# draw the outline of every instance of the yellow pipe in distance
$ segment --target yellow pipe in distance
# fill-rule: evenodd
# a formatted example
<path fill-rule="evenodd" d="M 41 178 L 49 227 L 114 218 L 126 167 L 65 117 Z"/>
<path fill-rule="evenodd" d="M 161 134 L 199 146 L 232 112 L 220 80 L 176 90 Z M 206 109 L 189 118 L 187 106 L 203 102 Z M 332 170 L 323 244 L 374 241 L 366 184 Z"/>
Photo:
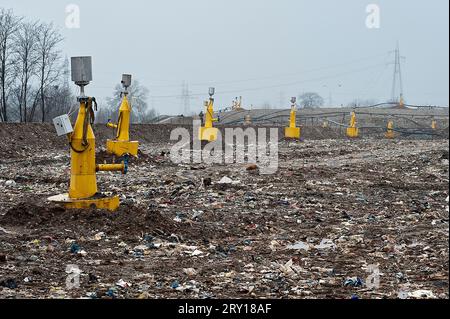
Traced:
<path fill-rule="evenodd" d="M 291 101 L 291 107 L 290 116 L 289 127 L 285 127 L 285 138 L 294 139 L 300 139 L 300 128 L 296 126 L 296 98 L 292 96 Z"/>
<path fill-rule="evenodd" d="M 211 87 L 209 89 L 209 97 L 210 95 L 209 101 L 205 101 L 206 112 L 205 117 L 205 125 L 199 128 L 199 141 L 206 141 L 211 142 L 217 140 L 218 128 L 213 127 L 213 123 L 218 121 L 218 119 L 214 117 L 214 100 L 213 96 L 215 92 L 215 88 Z"/>
<path fill-rule="evenodd" d="M 394 123 L 393 121 L 389 121 L 387 125 L 387 132 L 386 130 L 385 137 L 388 139 L 393 139 L 394 137 Z"/>
<path fill-rule="evenodd" d="M 350 124 L 346 132 L 348 137 L 351 138 L 357 138 L 359 134 L 359 130 L 357 126 L 356 128 L 357 119 L 356 121 L 356 113 L 353 111 L 351 114 Z"/>
<path fill-rule="evenodd" d="M 122 84 L 125 90 L 122 92 L 123 96 L 119 110 L 118 122 L 117 124 L 109 122 L 108 121 L 107 126 L 116 130 L 116 135 L 114 139 L 108 139 L 107 142 L 106 149 L 108 153 L 113 154 L 119 157 L 126 155 L 131 155 L 136 157 L 138 153 L 138 147 L 139 143 L 136 141 L 130 141 L 129 132 L 130 121 L 131 113 L 131 107 L 127 97 L 128 93 L 128 88 L 131 84 L 131 75 L 123 74 L 122 77 Z"/>
<path fill-rule="evenodd" d="M 434 131 L 435 130 L 437 129 L 437 124 L 436 120 L 432 120 L 431 127 Z"/>

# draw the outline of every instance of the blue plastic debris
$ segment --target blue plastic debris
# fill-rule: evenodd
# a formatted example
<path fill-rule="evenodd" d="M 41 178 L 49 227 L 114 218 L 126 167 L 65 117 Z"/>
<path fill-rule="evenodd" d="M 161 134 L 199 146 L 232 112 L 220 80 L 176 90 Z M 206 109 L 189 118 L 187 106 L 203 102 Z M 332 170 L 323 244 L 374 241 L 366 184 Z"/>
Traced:
<path fill-rule="evenodd" d="M 116 298 L 117 294 L 117 289 L 113 287 L 111 287 L 111 289 L 110 287 L 106 293 L 106 296 L 113 297 L 111 298 Z"/>
<path fill-rule="evenodd" d="M 75 254 L 79 252 L 81 249 L 81 247 L 75 242 L 74 241 L 71 245 L 70 250 L 70 252 Z"/>
<path fill-rule="evenodd" d="M 350 278 L 346 280 L 345 279 L 344 286 L 346 287 L 350 286 L 351 287 L 362 287 L 364 283 L 363 280 L 357 277 L 355 278 Z"/>
<path fill-rule="evenodd" d="M 17 283 L 15 279 L 10 278 L 5 280 L 0 281 L 0 287 L 3 287 L 11 289 L 16 289 L 18 287 Z"/>
<path fill-rule="evenodd" d="M 143 240 L 148 243 L 152 243 L 154 239 L 154 237 L 148 234 L 146 234 L 143 236 Z"/>
<path fill-rule="evenodd" d="M 171 288 L 174 289 L 178 288 L 179 287 L 179 283 L 176 279 L 175 281 L 171 283 Z"/>

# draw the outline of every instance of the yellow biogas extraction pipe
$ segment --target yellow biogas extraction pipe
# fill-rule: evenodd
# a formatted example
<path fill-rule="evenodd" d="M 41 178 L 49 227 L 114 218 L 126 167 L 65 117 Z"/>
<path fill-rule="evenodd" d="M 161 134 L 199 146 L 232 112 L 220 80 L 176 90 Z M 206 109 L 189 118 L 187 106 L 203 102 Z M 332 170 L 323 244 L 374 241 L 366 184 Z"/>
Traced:
<path fill-rule="evenodd" d="M 285 138 L 295 139 L 299 139 L 300 137 L 300 128 L 296 126 L 296 98 L 292 96 L 291 101 L 290 122 L 288 127 L 285 128 Z"/>
<path fill-rule="evenodd" d="M 92 104 L 95 103 L 95 98 L 87 97 L 79 97 L 80 106 L 73 133 L 69 134 L 69 142 L 71 149 L 71 172 L 69 192 L 70 199 L 82 199 L 94 196 L 97 192 L 95 154 L 95 137 L 91 125 L 94 121 Z"/>
<path fill-rule="evenodd" d="M 217 122 L 219 120 L 216 118 L 214 118 L 214 99 L 213 97 L 215 90 L 212 86 L 209 90 L 209 94 L 210 96 L 209 101 L 205 101 L 206 112 L 205 117 L 205 123 L 204 127 L 199 127 L 199 140 L 204 141 L 209 141 L 209 142 L 217 140 L 218 129 L 213 126 L 213 122 Z"/>
<path fill-rule="evenodd" d="M 84 88 L 92 79 L 92 66 L 91 57 L 75 57 L 71 59 L 72 65 L 72 79 L 80 88 L 80 95 L 77 99 L 80 105 L 76 121 L 73 130 L 67 114 L 58 117 L 53 120 L 58 135 L 67 135 L 71 151 L 71 170 L 69 192 L 65 194 L 58 195 L 48 198 L 49 201 L 60 203 L 64 205 L 68 208 L 76 208 L 81 209 L 94 207 L 113 211 L 117 209 L 119 205 L 119 196 L 109 196 L 98 192 L 96 178 L 96 171 L 120 171 L 125 174 L 127 171 L 128 164 L 126 159 L 120 164 L 102 164 L 96 165 L 95 160 L 95 138 L 92 126 L 94 122 L 94 112 L 97 108 L 96 99 L 92 97 L 85 96 L 84 92 Z"/>
<path fill-rule="evenodd" d="M 96 167 L 96 171 L 119 171 L 123 173 L 124 175 L 126 172 L 126 165 L 123 161 L 121 164 L 97 164 Z"/>
<path fill-rule="evenodd" d="M 358 137 L 359 133 L 359 129 L 356 126 L 357 121 L 356 120 L 356 113 L 353 111 L 351 114 L 350 124 L 346 132 L 348 137 L 353 138 L 354 138 Z"/>
<path fill-rule="evenodd" d="M 394 137 L 394 123 L 393 121 L 389 121 L 387 125 L 387 132 L 386 130 L 385 137 L 388 139 L 393 139 Z"/>
<path fill-rule="evenodd" d="M 405 106 L 405 102 L 403 96 L 403 94 L 400 94 L 399 105 L 400 108 L 404 108 Z"/>
<path fill-rule="evenodd" d="M 116 155 L 117 157 L 128 156 L 128 155 L 137 156 L 138 152 L 138 147 L 139 143 L 136 141 L 129 141 L 129 128 L 130 124 L 131 108 L 127 98 L 128 92 L 128 88 L 131 84 L 131 75 L 127 74 L 122 74 L 122 84 L 124 88 L 122 92 L 123 97 L 121 103 L 119 110 L 118 123 L 116 124 L 108 121 L 107 126 L 116 130 L 116 134 L 115 139 L 108 139 L 106 147 L 108 153 Z"/>
<path fill-rule="evenodd" d="M 437 129 L 437 121 L 436 120 L 432 120 L 431 127 L 434 131 L 435 130 Z"/>
<path fill-rule="evenodd" d="M 252 124 L 252 119 L 250 114 L 246 114 L 248 115 L 245 115 L 244 120 L 244 125 L 248 126 Z"/>

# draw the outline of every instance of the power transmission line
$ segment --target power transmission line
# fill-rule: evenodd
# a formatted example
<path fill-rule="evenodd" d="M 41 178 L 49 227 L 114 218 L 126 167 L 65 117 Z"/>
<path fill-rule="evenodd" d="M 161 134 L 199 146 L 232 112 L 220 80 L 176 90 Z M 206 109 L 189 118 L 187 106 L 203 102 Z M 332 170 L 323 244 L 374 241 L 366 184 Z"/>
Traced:
<path fill-rule="evenodd" d="M 395 53 L 394 64 L 394 68 L 393 79 L 392 84 L 391 99 L 392 102 L 401 103 L 403 104 L 404 99 L 403 90 L 403 84 L 401 68 L 401 58 L 405 58 L 400 55 L 399 43 L 397 41 L 397 46 L 394 52 Z"/>
<path fill-rule="evenodd" d="M 385 65 L 384 62 L 383 64 L 379 64 L 368 66 L 363 68 L 355 69 L 345 72 L 337 73 L 333 75 L 301 80 L 296 81 L 287 83 L 257 87 L 243 89 L 233 90 L 229 90 L 221 91 L 217 90 L 216 95 L 232 94 L 237 93 L 262 90 L 274 88 L 280 88 L 287 87 L 299 84 L 311 82 L 315 82 L 339 77 L 353 74 L 358 73 Z M 163 95 L 161 96 L 152 96 L 155 98 L 180 98 L 180 95 Z M 189 93 L 189 96 L 205 96 L 205 93 Z"/>
<path fill-rule="evenodd" d="M 251 82 L 263 80 L 267 80 L 279 78 L 297 76 L 301 74 L 310 73 L 342 67 L 349 65 L 353 65 L 357 63 L 375 59 L 381 57 L 386 57 L 386 52 L 376 54 L 362 58 L 355 59 L 345 62 L 337 64 L 318 67 L 301 70 L 295 72 L 275 75 L 258 77 L 243 79 L 238 79 L 226 81 L 220 81 L 202 82 L 192 83 L 188 84 L 192 87 L 195 86 L 214 86 L 228 84 L 236 84 L 244 82 Z M 164 85 L 150 85 L 150 87 L 158 88 L 162 88 L 179 87 L 179 85 L 174 84 L 170 84 Z"/>
<path fill-rule="evenodd" d="M 182 100 L 183 108 L 183 114 L 185 115 L 189 115 L 190 113 L 190 101 L 191 99 L 195 99 L 195 97 L 192 97 L 190 93 L 189 86 L 187 82 L 183 82 L 182 85 L 182 91 L 181 96 L 177 96 Z M 154 96 L 151 98 L 155 98 Z"/>

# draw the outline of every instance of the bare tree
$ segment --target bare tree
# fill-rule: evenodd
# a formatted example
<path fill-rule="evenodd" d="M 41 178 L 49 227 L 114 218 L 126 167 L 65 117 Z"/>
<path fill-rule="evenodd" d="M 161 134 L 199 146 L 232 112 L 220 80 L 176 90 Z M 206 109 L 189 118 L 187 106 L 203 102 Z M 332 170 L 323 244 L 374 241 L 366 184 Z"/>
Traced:
<path fill-rule="evenodd" d="M 129 89 L 128 99 L 132 107 L 132 121 L 136 123 L 150 123 L 158 114 L 153 108 L 149 108 L 147 100 L 148 100 L 149 89 L 141 85 L 139 81 L 134 80 Z M 106 122 L 107 120 L 117 116 L 122 97 L 123 88 L 119 84 L 115 86 L 112 98 L 107 98 L 107 107 L 99 110 L 97 117 L 97 122 Z"/>
<path fill-rule="evenodd" d="M 0 102 L 0 120 L 5 122 L 8 121 L 8 91 L 13 80 L 12 78 L 13 72 L 9 72 L 12 66 L 11 58 L 13 37 L 19 26 L 22 18 L 14 16 L 11 10 L 0 8 L 0 93 L 1 97 Z"/>
<path fill-rule="evenodd" d="M 299 102 L 302 107 L 307 108 L 315 108 L 320 107 L 324 105 L 324 100 L 318 93 L 312 92 L 306 92 L 299 96 Z"/>
<path fill-rule="evenodd" d="M 39 94 L 41 110 L 41 121 L 45 123 L 46 115 L 46 89 L 55 84 L 55 83 L 59 78 L 61 74 L 61 66 L 59 62 L 61 58 L 61 53 L 58 49 L 59 44 L 63 39 L 52 23 L 48 24 L 43 23 L 37 30 L 37 42 L 38 66 L 39 88 Z M 31 116 L 34 117 L 35 105 L 33 106 Z"/>
<path fill-rule="evenodd" d="M 36 74 L 38 59 L 37 50 L 37 41 L 36 32 L 38 25 L 35 21 L 34 23 L 25 23 L 21 25 L 15 37 L 14 55 L 15 65 L 15 71 L 19 82 L 17 96 L 20 121 L 23 122 L 27 122 L 28 118 L 27 106 L 28 98 L 29 98 L 30 84 L 32 77 Z"/>

